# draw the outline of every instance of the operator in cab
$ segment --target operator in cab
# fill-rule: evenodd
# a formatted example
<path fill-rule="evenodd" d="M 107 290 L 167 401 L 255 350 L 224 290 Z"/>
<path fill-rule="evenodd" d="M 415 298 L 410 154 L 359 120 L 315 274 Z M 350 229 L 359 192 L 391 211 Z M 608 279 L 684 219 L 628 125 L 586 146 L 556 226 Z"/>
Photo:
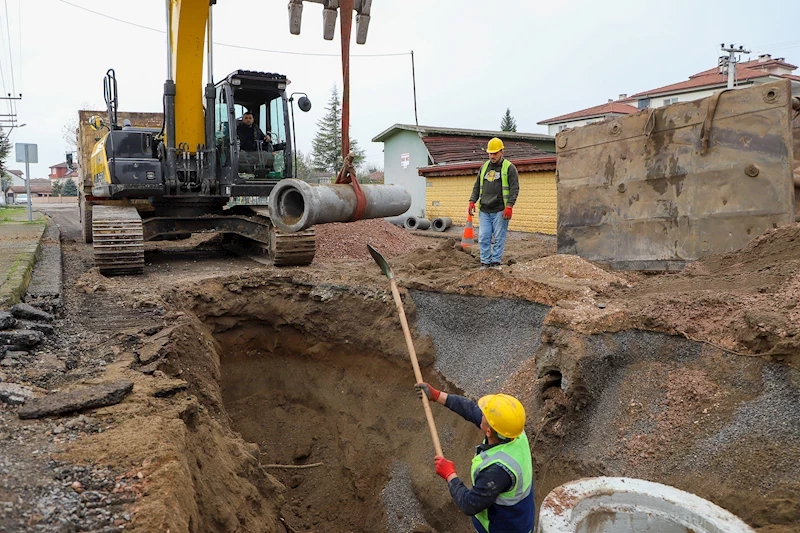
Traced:
<path fill-rule="evenodd" d="M 281 151 L 285 149 L 285 143 L 273 144 L 271 136 L 264 133 L 255 122 L 253 113 L 246 111 L 236 129 L 240 147 L 239 154 L 239 173 L 251 174 L 259 178 L 265 177 L 265 173 L 275 170 L 276 151 Z"/>
<path fill-rule="evenodd" d="M 262 142 L 266 140 L 266 136 L 254 122 L 254 115 L 250 112 L 245 112 L 240 123 L 237 126 L 237 136 L 240 142 L 240 149 L 244 151 L 251 152 L 259 151 L 257 144 L 257 140 Z M 267 150 L 266 146 L 262 145 L 260 150 Z"/>

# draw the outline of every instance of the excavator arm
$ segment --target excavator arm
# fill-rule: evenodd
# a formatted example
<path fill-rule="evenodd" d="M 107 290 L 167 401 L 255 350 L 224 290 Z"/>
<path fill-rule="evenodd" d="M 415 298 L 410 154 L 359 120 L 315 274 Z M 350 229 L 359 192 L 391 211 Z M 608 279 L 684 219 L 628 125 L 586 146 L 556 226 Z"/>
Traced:
<path fill-rule="evenodd" d="M 211 48 L 208 43 L 211 38 L 211 10 L 217 0 L 166 0 L 168 21 L 168 81 L 164 89 L 168 99 L 174 91 L 174 131 L 167 125 L 168 144 L 173 147 L 188 146 L 190 152 L 194 152 L 197 146 L 208 142 L 203 100 L 203 65 L 205 59 L 209 59 L 208 69 L 211 70 Z M 370 18 L 371 0 L 304 0 L 323 4 L 323 38 L 332 41 L 339 7 L 356 10 L 356 38 L 358 45 L 366 42 Z M 303 0 L 290 0 L 288 5 L 290 34 L 300 35 Z M 207 85 L 213 86 L 210 73 Z"/>

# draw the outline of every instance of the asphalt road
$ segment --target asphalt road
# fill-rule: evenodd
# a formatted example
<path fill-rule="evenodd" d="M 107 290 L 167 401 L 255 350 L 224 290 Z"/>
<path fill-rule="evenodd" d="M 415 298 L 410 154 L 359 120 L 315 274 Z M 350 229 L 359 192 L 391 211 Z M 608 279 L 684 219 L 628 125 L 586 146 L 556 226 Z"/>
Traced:
<path fill-rule="evenodd" d="M 79 211 L 77 201 L 74 203 L 69 203 L 35 204 L 34 209 L 42 212 L 52 217 L 59 229 L 63 237 L 70 240 L 81 241 L 81 228 L 79 218 Z"/>

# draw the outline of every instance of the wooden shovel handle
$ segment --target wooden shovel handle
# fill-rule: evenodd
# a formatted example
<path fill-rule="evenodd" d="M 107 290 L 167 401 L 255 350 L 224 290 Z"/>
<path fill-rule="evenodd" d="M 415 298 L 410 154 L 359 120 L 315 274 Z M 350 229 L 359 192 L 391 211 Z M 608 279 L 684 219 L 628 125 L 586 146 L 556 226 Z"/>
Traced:
<path fill-rule="evenodd" d="M 411 360 L 417 383 L 423 382 L 423 380 L 409 328 L 404 310 L 403 304 L 399 293 L 395 279 L 391 278 L 390 283 L 393 296 L 399 315 L 401 323 Z M 443 453 L 427 396 L 422 393 L 422 402 L 434 447 L 436 456 L 443 457 Z"/>

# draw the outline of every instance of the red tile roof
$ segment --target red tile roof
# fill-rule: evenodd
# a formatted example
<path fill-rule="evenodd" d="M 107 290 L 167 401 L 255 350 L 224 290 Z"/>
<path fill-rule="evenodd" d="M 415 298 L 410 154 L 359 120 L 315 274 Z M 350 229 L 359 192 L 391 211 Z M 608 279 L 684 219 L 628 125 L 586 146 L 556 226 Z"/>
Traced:
<path fill-rule="evenodd" d="M 470 162 L 487 160 L 486 146 L 490 137 L 457 136 L 447 135 L 425 135 L 422 139 L 432 159 L 434 164 Z M 504 153 L 506 158 L 511 159 L 541 156 L 548 153 L 526 142 L 515 140 L 504 140 Z"/>
<path fill-rule="evenodd" d="M 482 161 L 475 161 L 462 163 L 434 165 L 420 168 L 418 170 L 419 175 L 430 177 L 461 176 L 476 173 L 483 163 Z M 551 154 L 545 154 L 534 157 L 524 158 L 508 158 L 517 168 L 519 172 L 556 171 L 556 157 Z"/>
<path fill-rule="evenodd" d="M 723 86 L 727 84 L 727 75 L 719 73 L 718 67 L 689 76 L 688 80 L 631 95 L 629 98 L 643 97 L 665 93 L 671 93 L 680 91 L 710 87 Z M 798 68 L 781 60 L 772 59 L 765 61 L 753 60 L 736 64 L 736 82 L 772 76 L 800 81 L 800 77 L 789 74 L 778 74 L 767 72 L 765 68 L 778 66 L 792 70 Z"/>
<path fill-rule="evenodd" d="M 639 111 L 636 107 L 618 102 L 611 102 L 600 105 L 548 119 L 537 123 L 541 125 L 594 117 L 610 114 L 629 115 Z"/>

